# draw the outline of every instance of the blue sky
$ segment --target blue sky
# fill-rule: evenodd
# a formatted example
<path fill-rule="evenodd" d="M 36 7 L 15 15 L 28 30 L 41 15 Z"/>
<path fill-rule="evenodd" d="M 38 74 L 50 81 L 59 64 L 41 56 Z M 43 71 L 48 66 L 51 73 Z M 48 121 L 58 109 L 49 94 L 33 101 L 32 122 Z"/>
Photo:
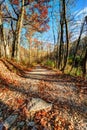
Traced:
<path fill-rule="evenodd" d="M 83 13 L 83 11 L 87 6 L 87 0 L 76 0 L 74 6 L 72 6 L 70 10 L 72 13 L 73 14 L 77 15 L 74 13 L 78 13 L 76 14 L 80 13 L 81 14 L 77 17 L 74 18 L 78 21 L 80 20 L 80 22 L 82 18 L 82 21 L 84 16 L 81 15 L 84 15 L 79 12 L 82 11 Z M 50 29 L 49 31 L 44 33 L 41 35 L 39 36 L 41 36 L 40 39 L 41 40 L 43 40 L 49 42 L 53 44 L 54 42 L 53 38 L 54 40 L 53 36 L 52 27 L 52 20 L 50 17 L 50 23 L 49 21 Z M 76 34 L 76 38 L 78 38 L 79 33 L 80 29 L 80 25 L 81 26 L 80 24 L 78 28 L 77 27 L 78 31 L 78 34 Z M 56 4 L 58 3 L 55 3 L 54 5 L 54 9 L 57 5 Z M 55 31 L 57 28 L 58 27 L 55 27 Z M 57 33 L 56 30 L 55 33 Z M 87 14 L 87 9 L 86 12 Z M 56 1 L 57 1 L 58 0 L 56 0 Z M 57 9 L 57 8 L 56 7 L 56 9 Z M 73 26 L 72 25 L 72 27 L 73 27 Z M 73 31 L 73 33 L 74 33 L 74 32 Z M 57 36 L 56 35 L 56 37 L 57 37 Z"/>
<path fill-rule="evenodd" d="M 87 7 L 87 0 L 77 0 L 77 4 L 76 5 L 75 10 L 80 10 L 86 7 Z"/>
<path fill-rule="evenodd" d="M 45 41 L 49 43 L 49 42 L 53 44 L 54 42 L 53 34 L 52 25 L 52 18 L 50 17 L 51 15 L 50 11 L 51 13 L 51 7 L 49 10 L 49 16 L 48 16 L 50 19 L 49 24 L 50 28 L 51 29 L 47 31 L 49 32 L 44 32 L 43 34 L 37 33 L 36 33 L 34 37 L 37 37 L 38 35 L 38 38 L 40 41 L 44 41 L 45 43 Z M 75 0 L 75 2 L 74 6 L 71 7 L 70 10 L 72 13 L 73 14 L 78 13 L 76 14 L 81 14 L 76 16 L 79 16 L 74 19 L 78 20 L 81 20 L 82 18 L 82 14 L 80 12 L 84 10 L 87 6 L 87 0 Z M 55 2 L 54 3 L 52 2 L 49 4 L 53 5 L 53 9 L 56 10 L 58 10 L 58 0 L 54 0 Z M 54 27 L 54 31 L 56 35 L 56 39 L 57 38 L 57 34 L 58 26 L 56 26 L 55 21 L 55 17 L 53 20 Z M 81 25 L 79 26 L 78 27 L 78 32 L 77 36 L 78 38 L 79 30 L 79 29 Z M 5 26 L 7 27 L 9 25 L 6 24 Z M 24 28 L 22 34 L 25 34 L 23 33 L 24 31 L 25 33 Z M 6 0 L 7 2 L 9 1 L 7 0 Z M 71 27 L 74 28 L 74 26 Z M 59 19 L 58 17 L 57 19 Z"/>

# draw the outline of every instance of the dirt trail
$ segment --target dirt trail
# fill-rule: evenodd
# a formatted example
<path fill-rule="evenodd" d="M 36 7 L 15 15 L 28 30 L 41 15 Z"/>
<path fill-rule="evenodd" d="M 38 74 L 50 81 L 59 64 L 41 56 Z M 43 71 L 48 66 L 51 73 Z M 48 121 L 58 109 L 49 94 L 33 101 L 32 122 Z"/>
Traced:
<path fill-rule="evenodd" d="M 5 84 L 3 85 L 5 86 L 0 85 L 0 103 L 2 107 L 0 109 L 1 114 L 0 117 L 3 122 L 14 110 L 15 110 L 19 109 L 20 105 L 21 104 L 25 102 L 30 100 L 31 97 L 44 99 L 43 100 L 52 104 L 52 110 L 49 112 L 56 113 L 57 113 L 54 120 L 57 123 L 58 127 L 56 128 L 55 129 L 56 130 L 58 130 L 59 125 L 59 120 L 60 122 L 59 117 L 65 120 L 69 123 L 70 123 L 70 128 L 68 123 L 68 128 L 69 130 L 73 129 L 72 130 L 78 129 L 76 130 L 86 130 L 87 128 L 87 101 L 86 94 L 80 93 L 76 87 L 74 81 L 74 79 L 70 80 L 68 76 L 65 75 L 65 77 L 58 73 L 51 70 L 49 70 L 38 65 L 30 72 L 26 71 L 22 74 L 20 76 L 15 73 L 14 73 L 7 69 L 7 66 L 1 60 L 0 63 L 0 67 L 1 83 Z M 41 124 L 42 126 L 40 129 L 38 127 L 37 130 L 44 130 L 44 128 L 48 130 L 53 130 L 55 128 L 51 128 L 55 123 L 53 122 L 52 124 L 52 122 L 54 115 L 53 117 L 49 117 L 50 126 L 51 127 L 49 128 L 46 126 L 47 128 Z M 24 122 L 24 124 L 23 128 L 25 128 L 27 130 L 29 129 L 26 123 L 26 120 L 18 118 L 19 124 L 22 122 Z M 66 129 L 66 122 L 64 126 L 62 120 L 60 124 L 61 128 L 60 130 Z M 17 122 L 15 122 L 13 127 L 17 126 Z M 8 108 L 7 114 L 6 116 L 5 110 L 6 112 L 6 108 Z M 42 117 L 37 120 L 41 120 Z M 49 115 L 49 113 L 46 114 Z M 3 100 L 2 98 L 3 95 Z M 22 116 L 20 113 L 19 114 Z M 48 117 L 44 117 L 47 118 L 48 118 Z M 4 109 L 3 107 L 4 105 Z"/>
<path fill-rule="evenodd" d="M 31 92 L 36 94 L 37 95 L 41 98 L 48 102 L 52 103 L 54 108 L 55 108 L 56 105 L 57 109 L 59 109 L 62 116 L 63 117 L 71 121 L 73 120 L 74 125 L 77 124 L 77 129 L 80 129 L 85 130 L 83 129 L 87 128 L 87 95 L 79 92 L 77 87 L 76 87 L 73 79 L 71 82 L 68 76 L 65 79 L 55 72 L 51 70 L 46 69 L 38 65 L 33 71 L 26 74 L 25 77 L 31 79 L 32 83 L 30 84 L 32 84 L 30 88 Z M 32 86 L 33 84 L 33 88 Z M 76 127 L 75 125 L 74 127 Z"/>

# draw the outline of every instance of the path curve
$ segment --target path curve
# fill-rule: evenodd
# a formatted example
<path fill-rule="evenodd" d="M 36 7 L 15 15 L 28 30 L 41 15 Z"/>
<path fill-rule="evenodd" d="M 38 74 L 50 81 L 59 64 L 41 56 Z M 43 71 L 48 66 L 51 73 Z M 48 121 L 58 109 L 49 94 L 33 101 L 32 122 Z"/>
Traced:
<path fill-rule="evenodd" d="M 70 121 L 70 123 L 74 125 L 73 128 L 80 130 L 80 129 L 82 130 L 86 129 L 87 123 L 87 102 L 86 95 L 79 92 L 75 85 L 74 80 L 70 81 L 69 77 L 66 74 L 65 76 L 61 74 L 51 70 L 44 68 L 39 65 L 34 68 L 31 72 L 27 71 L 26 71 L 19 76 L 9 70 L 8 70 L 6 65 L 0 61 L 0 69 L 1 67 L 0 73 L 3 76 L 5 85 L 7 82 L 6 83 L 7 79 L 9 83 L 8 86 L 6 84 L 6 93 L 4 93 L 1 89 L 0 97 L 1 102 L 2 106 L 5 105 L 5 108 L 7 103 L 9 104 L 9 99 L 7 100 L 6 101 L 7 97 L 9 97 L 11 101 L 13 100 L 15 104 L 15 100 L 16 98 L 19 103 L 19 99 L 17 99 L 17 97 L 29 100 L 30 98 L 30 97 L 43 99 L 43 100 L 52 104 L 52 111 L 59 111 L 59 114 L 56 116 L 60 116 L 69 121 Z M 3 100 L 2 98 L 3 92 L 4 94 Z M 16 105 L 14 105 L 14 109 L 16 109 Z M 12 82 L 12 83 L 9 82 L 9 78 Z M 4 88 L 5 90 L 5 86 L 4 84 Z M 11 103 L 10 101 L 10 105 L 11 107 Z M 16 84 L 17 81 L 17 86 Z M 2 86 L 0 87 L 1 88 L 2 88 Z M 3 104 L 2 103 L 3 101 Z"/>

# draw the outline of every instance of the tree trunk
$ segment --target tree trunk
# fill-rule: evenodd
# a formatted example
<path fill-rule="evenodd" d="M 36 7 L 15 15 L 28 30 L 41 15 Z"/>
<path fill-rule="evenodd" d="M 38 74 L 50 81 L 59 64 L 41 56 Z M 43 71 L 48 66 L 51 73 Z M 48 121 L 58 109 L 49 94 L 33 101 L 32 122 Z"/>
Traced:
<path fill-rule="evenodd" d="M 14 59 L 15 57 L 18 62 L 20 59 L 20 40 L 22 27 L 23 23 L 24 11 L 24 0 L 22 0 L 22 3 L 21 12 L 19 16 L 19 18 L 16 25 L 15 39 L 15 43 L 13 43 L 13 51 L 14 49 L 14 45 L 15 47 L 15 54 L 11 54 L 14 56 Z"/>
<path fill-rule="evenodd" d="M 54 28 L 54 24 L 53 13 L 53 7 L 52 9 L 51 15 L 52 19 L 52 29 L 53 35 L 54 45 L 54 49 L 53 56 L 54 62 L 56 65 L 56 61 L 55 52 L 56 54 L 55 49 L 55 45 L 56 41 Z M 53 4 L 54 4 L 54 3 L 53 2 Z"/>
<path fill-rule="evenodd" d="M 12 53 L 11 58 L 14 58 L 15 56 L 15 51 L 16 47 L 15 49 L 15 43 L 16 37 L 14 36 L 16 36 L 14 32 L 13 34 L 13 38 L 12 49 Z"/>
<path fill-rule="evenodd" d="M 65 24 L 66 34 L 66 53 L 64 59 L 64 66 L 63 66 L 62 70 L 63 72 L 65 68 L 67 63 L 68 55 L 69 48 L 69 44 L 68 31 L 68 25 L 66 15 L 66 5 L 65 0 L 63 0 L 63 4 L 64 16 L 63 15 Z"/>
<path fill-rule="evenodd" d="M 86 75 L 86 71 L 87 67 L 86 69 L 87 65 L 86 67 L 87 63 L 87 49 L 86 47 L 85 55 L 83 61 L 83 68 L 82 66 L 83 72 L 83 77 L 87 76 Z"/>
<path fill-rule="evenodd" d="M 69 71 L 72 71 L 73 67 L 75 64 L 75 60 L 77 52 L 79 45 L 81 37 L 83 30 L 85 22 L 85 19 L 82 24 L 82 25 L 79 37 L 77 43 L 76 48 L 74 54 L 74 58 L 71 70 Z"/>
<path fill-rule="evenodd" d="M 29 43 L 29 66 L 31 63 L 31 43 Z"/>
<path fill-rule="evenodd" d="M 3 24 L 2 20 L 3 22 L 2 18 L 2 14 L 1 5 L 0 6 L 0 43 L 1 41 L 0 46 L 0 56 L 3 57 L 1 56 L 6 57 L 6 43 L 4 33 Z"/>
<path fill-rule="evenodd" d="M 61 2 L 60 1 L 61 6 L 60 4 L 60 8 L 62 7 L 62 9 L 60 9 L 60 25 L 61 26 L 60 33 L 61 33 L 60 35 L 60 39 L 59 52 L 59 56 L 58 63 L 58 67 L 59 69 L 62 61 L 62 55 L 63 51 L 62 53 L 63 47 L 63 42 L 64 44 L 63 37 L 63 29 L 64 25 L 63 18 L 63 7 Z"/>
<path fill-rule="evenodd" d="M 4 45 L 4 41 L 2 40 L 4 40 L 3 37 L 3 30 L 2 32 L 3 28 L 3 24 L 1 22 L 0 25 L 0 57 L 5 57 Z"/>

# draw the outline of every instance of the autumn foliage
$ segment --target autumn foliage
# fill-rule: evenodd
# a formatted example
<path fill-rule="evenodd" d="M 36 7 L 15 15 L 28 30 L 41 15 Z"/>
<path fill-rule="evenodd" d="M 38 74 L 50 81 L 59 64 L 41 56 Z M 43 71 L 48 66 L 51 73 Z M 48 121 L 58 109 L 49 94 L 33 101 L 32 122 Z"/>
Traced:
<path fill-rule="evenodd" d="M 49 29 L 48 21 L 49 23 L 48 12 L 48 8 L 51 6 L 48 6 L 49 1 L 47 0 L 46 2 L 45 0 L 39 1 L 29 0 L 25 0 L 25 5 L 24 6 L 26 7 L 25 10 L 24 20 L 25 22 L 28 21 L 30 27 L 31 25 L 33 29 L 39 31 L 43 31 L 41 32 L 46 31 Z M 20 3 L 20 1 L 18 0 L 11 0 L 11 4 L 13 4 L 14 8 L 15 8 L 20 11 L 19 12 L 19 14 L 21 9 L 19 5 Z"/>

